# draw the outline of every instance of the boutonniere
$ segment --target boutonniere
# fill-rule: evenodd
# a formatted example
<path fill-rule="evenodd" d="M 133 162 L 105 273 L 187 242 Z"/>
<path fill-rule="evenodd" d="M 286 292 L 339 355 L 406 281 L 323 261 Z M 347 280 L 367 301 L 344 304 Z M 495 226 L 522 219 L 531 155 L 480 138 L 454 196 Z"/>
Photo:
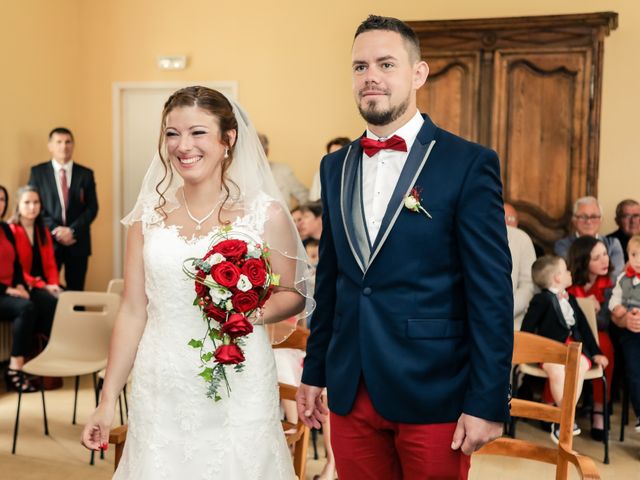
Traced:
<path fill-rule="evenodd" d="M 409 210 L 415 212 L 421 212 L 425 214 L 429 219 L 433 219 L 432 218 L 431 214 L 421 205 L 420 188 L 416 186 L 414 186 L 404 200 L 404 206 Z"/>

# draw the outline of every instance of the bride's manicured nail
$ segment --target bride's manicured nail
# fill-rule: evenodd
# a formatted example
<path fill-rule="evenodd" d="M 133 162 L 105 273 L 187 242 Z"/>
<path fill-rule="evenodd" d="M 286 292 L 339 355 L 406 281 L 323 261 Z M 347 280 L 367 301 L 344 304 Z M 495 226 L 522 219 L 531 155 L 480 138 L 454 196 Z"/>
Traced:
<path fill-rule="evenodd" d="M 106 451 L 107 449 L 108 451 L 108 443 L 104 443 L 101 445 L 101 449 Z"/>

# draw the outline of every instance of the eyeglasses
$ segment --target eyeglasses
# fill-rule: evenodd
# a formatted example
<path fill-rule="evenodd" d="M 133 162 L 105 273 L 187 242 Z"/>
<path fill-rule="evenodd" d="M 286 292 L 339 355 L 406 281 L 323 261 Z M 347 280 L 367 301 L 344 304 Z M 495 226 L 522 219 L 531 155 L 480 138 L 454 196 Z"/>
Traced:
<path fill-rule="evenodd" d="M 575 218 L 579 221 L 584 222 L 593 221 L 593 222 L 597 221 L 601 219 L 601 215 L 589 215 L 591 216 L 585 215 L 574 215 L 574 219 Z"/>
<path fill-rule="evenodd" d="M 624 214 L 619 217 L 622 220 L 632 220 L 630 221 L 637 220 L 635 221 L 640 220 L 640 214 Z"/>

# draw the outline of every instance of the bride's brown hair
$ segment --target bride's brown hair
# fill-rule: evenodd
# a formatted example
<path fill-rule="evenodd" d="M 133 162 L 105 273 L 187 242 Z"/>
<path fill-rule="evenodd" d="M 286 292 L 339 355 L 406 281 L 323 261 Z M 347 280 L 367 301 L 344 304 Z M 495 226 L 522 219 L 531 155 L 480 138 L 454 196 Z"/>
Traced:
<path fill-rule="evenodd" d="M 159 204 L 156 208 L 166 219 L 166 213 L 163 208 L 167 204 L 164 195 L 172 181 L 174 173 L 169 160 L 164 158 L 163 153 L 165 138 L 166 119 L 169 113 L 176 108 L 196 106 L 214 116 L 218 121 L 221 134 L 221 141 L 228 150 L 228 156 L 222 160 L 221 177 L 222 186 L 227 194 L 222 205 L 226 203 L 230 196 L 229 184 L 234 182 L 227 178 L 227 173 L 233 159 L 234 147 L 237 141 L 232 146 L 229 132 L 233 130 L 238 131 L 238 124 L 231 104 L 223 94 L 210 88 L 199 86 L 191 86 L 179 90 L 173 93 L 166 102 L 162 111 L 160 134 L 158 144 L 158 151 L 164 170 L 163 176 L 155 187 L 160 199 Z M 168 179 L 167 185 L 161 191 L 161 185 Z M 220 217 L 222 206 L 218 214 L 218 220 L 222 223 Z"/>

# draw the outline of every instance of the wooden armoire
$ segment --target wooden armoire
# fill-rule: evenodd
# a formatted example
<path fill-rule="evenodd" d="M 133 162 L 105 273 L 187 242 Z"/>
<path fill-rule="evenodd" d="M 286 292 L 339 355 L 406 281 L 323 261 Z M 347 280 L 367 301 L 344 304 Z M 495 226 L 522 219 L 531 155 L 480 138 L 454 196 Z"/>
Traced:
<path fill-rule="evenodd" d="M 597 195 L 600 119 L 604 38 L 617 27 L 617 12 L 506 18 L 408 22 L 420 38 L 423 56 L 431 69 L 427 83 L 418 93 L 418 104 L 440 127 L 496 150 L 500 158 L 505 201 L 514 204 L 520 215 L 520 226 L 530 234 L 536 243 L 549 250 L 557 239 L 565 235 L 569 228 L 572 204 L 581 195 Z"/>

